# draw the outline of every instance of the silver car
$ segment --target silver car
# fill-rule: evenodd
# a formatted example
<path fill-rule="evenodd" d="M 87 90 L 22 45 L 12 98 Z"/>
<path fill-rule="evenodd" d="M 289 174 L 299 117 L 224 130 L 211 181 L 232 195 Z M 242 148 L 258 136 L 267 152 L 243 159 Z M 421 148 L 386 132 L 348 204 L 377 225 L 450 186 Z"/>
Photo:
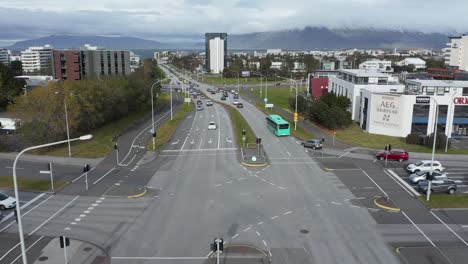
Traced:
<path fill-rule="evenodd" d="M 309 140 L 303 141 L 300 146 L 307 147 L 311 148 L 315 150 L 316 149 L 322 149 L 322 142 L 320 140 L 316 139 L 311 139 Z"/>
<path fill-rule="evenodd" d="M 427 171 L 418 171 L 418 172 L 411 174 L 409 177 L 410 182 L 416 184 L 423 180 L 426 180 L 427 176 L 430 173 Z M 433 171 L 433 176 L 434 180 L 445 180 L 447 179 L 447 175 L 444 173 L 442 173 L 437 171 Z"/>

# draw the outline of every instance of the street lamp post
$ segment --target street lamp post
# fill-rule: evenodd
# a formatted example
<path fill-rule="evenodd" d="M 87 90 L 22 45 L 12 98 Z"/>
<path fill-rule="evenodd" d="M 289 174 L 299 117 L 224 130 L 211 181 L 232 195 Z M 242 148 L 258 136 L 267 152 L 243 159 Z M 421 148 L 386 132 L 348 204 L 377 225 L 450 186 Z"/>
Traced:
<path fill-rule="evenodd" d="M 151 99 L 152 117 L 152 134 L 153 150 L 155 150 L 155 133 L 156 133 L 155 129 L 154 112 L 154 104 L 153 89 L 156 84 L 161 82 L 162 81 L 170 79 L 171 78 L 164 78 L 166 79 L 161 79 L 153 83 L 151 87 Z M 172 116 L 172 96 L 171 98 L 171 118 Z"/>
<path fill-rule="evenodd" d="M 298 103 L 297 104 L 298 93 L 298 89 L 296 80 L 290 79 L 291 83 L 295 84 L 294 85 L 295 93 L 295 113 L 297 113 L 297 109 Z M 294 128 L 296 131 L 297 127 L 297 121 L 294 120 Z M 281 76 L 276 76 L 283 79 L 287 80 L 289 79 Z"/>
<path fill-rule="evenodd" d="M 66 99 L 64 97 L 64 107 L 65 113 L 66 129 L 68 142 L 68 152 L 70 158 L 71 156 L 71 150 L 70 135 L 69 130 L 68 115 Z M 59 94 L 59 92 L 55 92 L 55 94 Z"/>
<path fill-rule="evenodd" d="M 433 173 L 433 167 L 435 155 L 435 151 L 437 132 L 438 119 L 439 109 L 439 105 L 436 100 L 432 97 L 428 97 L 432 99 L 433 99 L 436 106 L 435 118 L 435 122 L 433 133 L 433 146 L 431 160 L 431 165 L 430 172 L 429 172 L 432 177 Z M 432 184 L 432 180 L 429 180 L 428 183 L 428 187 L 426 201 L 429 201 L 431 192 Z"/>
<path fill-rule="evenodd" d="M 262 74 L 259 72 L 251 72 L 254 74 L 263 77 L 261 78 L 265 78 L 266 83 L 265 92 L 265 98 L 269 98 L 267 96 L 267 88 L 268 84 L 266 76 Z M 263 85 L 262 80 L 264 79 L 261 79 L 261 85 L 260 94 L 262 98 L 262 87 Z M 265 102 L 265 106 L 266 108 L 266 104 Z"/>
<path fill-rule="evenodd" d="M 15 158 L 12 169 L 13 171 L 13 181 L 15 197 L 18 202 L 17 206 L 15 208 L 17 216 L 19 236 L 20 236 L 20 244 L 23 264 L 27 264 L 27 260 L 25 244 L 22 223 L 20 208 L 19 201 L 20 201 L 19 196 L 17 179 L 16 170 L 16 166 L 19 159 L 22 154 L 30 150 L 53 146 L 73 141 L 84 140 L 88 140 L 92 138 L 92 135 L 86 135 L 78 138 L 64 140 L 56 142 L 44 144 L 27 148 L 21 151 Z"/>
<path fill-rule="evenodd" d="M 450 122 L 448 122 L 448 116 L 447 118 L 446 127 L 448 127 L 449 131 L 448 135 L 446 135 L 445 153 L 447 153 L 448 149 L 449 135 L 451 139 L 453 125 L 453 120 L 455 116 L 454 115 L 454 104 L 453 99 L 454 101 L 454 97 L 456 94 L 455 90 L 451 98 L 451 106 L 453 118 L 451 119 L 452 121 Z"/>

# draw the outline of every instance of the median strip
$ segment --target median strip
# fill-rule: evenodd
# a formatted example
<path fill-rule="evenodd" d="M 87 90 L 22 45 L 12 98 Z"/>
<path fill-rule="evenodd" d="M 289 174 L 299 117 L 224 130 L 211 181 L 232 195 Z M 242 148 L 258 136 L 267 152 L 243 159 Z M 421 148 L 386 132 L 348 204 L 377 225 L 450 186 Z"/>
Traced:
<path fill-rule="evenodd" d="M 398 176 L 393 170 L 386 170 L 392 178 L 393 178 L 399 182 L 405 187 L 407 187 L 403 189 L 406 189 L 411 192 L 414 196 L 418 196 L 422 195 L 413 188 L 405 181 Z"/>

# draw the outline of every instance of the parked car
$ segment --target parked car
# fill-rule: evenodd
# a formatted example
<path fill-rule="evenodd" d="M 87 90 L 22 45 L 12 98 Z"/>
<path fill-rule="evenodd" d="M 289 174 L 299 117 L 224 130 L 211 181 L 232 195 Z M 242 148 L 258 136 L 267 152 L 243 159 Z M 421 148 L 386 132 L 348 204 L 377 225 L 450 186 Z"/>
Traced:
<path fill-rule="evenodd" d="M 455 181 L 447 179 L 443 180 L 433 180 L 431 184 L 431 192 L 445 192 L 449 194 L 454 194 L 457 188 Z M 426 193 L 428 189 L 428 184 L 430 183 L 426 180 L 423 180 L 418 183 L 418 187 L 421 192 Z"/>
<path fill-rule="evenodd" d="M 309 140 L 303 141 L 300 146 L 307 147 L 311 148 L 315 150 L 316 149 L 322 149 L 322 142 L 320 140 L 316 139 L 311 139 Z"/>
<path fill-rule="evenodd" d="M 209 121 L 208 130 L 216 130 L 217 126 L 216 126 L 215 122 L 211 121 L 210 123 Z"/>
<path fill-rule="evenodd" d="M 5 210 L 10 208 L 14 208 L 16 205 L 16 199 L 6 194 L 0 192 L 0 210 Z"/>
<path fill-rule="evenodd" d="M 410 175 L 409 178 L 410 182 L 415 183 L 417 183 L 422 180 L 426 180 L 427 176 L 430 172 L 428 171 L 419 171 Z M 433 178 L 438 180 L 442 180 L 447 179 L 447 175 L 444 173 L 439 172 L 437 171 L 433 171 Z"/>
<path fill-rule="evenodd" d="M 406 169 L 410 172 L 413 173 L 420 171 L 425 171 L 427 172 L 431 170 L 431 160 L 422 160 L 418 162 L 413 164 L 409 164 Z M 434 161 L 432 168 L 435 171 L 442 171 L 446 169 L 440 165 L 442 164 L 438 161 Z"/>
<path fill-rule="evenodd" d="M 243 104 L 242 103 L 238 103 L 237 106 L 237 108 L 243 108 Z"/>
<path fill-rule="evenodd" d="M 200 100 L 197 100 L 196 104 L 198 105 L 202 105 L 204 103 Z"/>
<path fill-rule="evenodd" d="M 396 160 L 400 162 L 402 162 L 408 160 L 409 158 L 408 152 L 404 151 L 406 150 L 399 149 L 395 149 L 393 150 L 380 152 L 376 154 L 376 159 L 383 160 L 387 159 L 388 160 Z"/>
<path fill-rule="evenodd" d="M 206 106 L 212 106 L 213 104 L 214 103 L 210 100 L 206 100 Z"/>
<path fill-rule="evenodd" d="M 197 105 L 196 110 L 199 111 L 203 110 L 203 107 L 201 105 Z"/>

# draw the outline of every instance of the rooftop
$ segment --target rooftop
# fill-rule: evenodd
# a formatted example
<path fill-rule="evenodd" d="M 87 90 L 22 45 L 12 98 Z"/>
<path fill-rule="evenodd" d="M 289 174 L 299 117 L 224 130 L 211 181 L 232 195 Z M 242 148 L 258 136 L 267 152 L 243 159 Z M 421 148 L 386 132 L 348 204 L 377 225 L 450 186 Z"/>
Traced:
<path fill-rule="evenodd" d="M 357 77 L 390 77 L 391 75 L 374 70 L 362 69 L 341 69 L 340 72 L 343 73 L 356 76 Z"/>
<path fill-rule="evenodd" d="M 450 80 L 420 80 L 410 79 L 412 80 L 407 80 L 407 83 L 419 84 L 422 86 L 431 86 L 440 87 L 438 86 L 447 87 L 468 87 L 468 81 L 464 81 L 454 80 L 456 81 Z"/>

